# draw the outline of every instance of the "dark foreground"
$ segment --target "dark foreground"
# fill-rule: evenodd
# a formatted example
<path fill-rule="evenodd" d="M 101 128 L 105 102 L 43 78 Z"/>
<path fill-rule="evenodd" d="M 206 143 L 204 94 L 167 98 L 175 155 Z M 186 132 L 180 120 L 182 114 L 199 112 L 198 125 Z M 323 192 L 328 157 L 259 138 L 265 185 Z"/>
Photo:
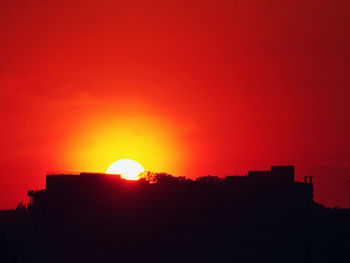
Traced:
<path fill-rule="evenodd" d="M 175 179 L 166 175 L 159 177 L 153 185 L 143 181 L 131 183 L 117 179 L 112 182 L 103 175 L 82 175 L 74 177 L 70 175 L 48 176 L 46 189 L 35 193 L 31 192 L 32 202 L 27 209 L 20 209 L 0 212 L 0 262 L 188 262 L 350 262 L 350 210 L 328 209 L 311 201 L 313 188 L 311 183 L 294 183 L 294 178 L 284 177 L 285 172 L 275 174 L 273 170 L 262 173 L 250 173 L 247 177 L 222 179 L 206 177 L 194 182 L 185 178 Z"/>
<path fill-rule="evenodd" d="M 131 221 L 114 223 L 105 221 L 97 223 L 82 221 L 75 224 L 50 224 L 36 225 L 28 224 L 30 215 L 24 211 L 14 211 L 2 212 L 3 220 L 0 233 L 0 262 L 151 262 L 350 262 L 349 252 L 350 244 L 349 211 L 339 210 L 331 210 L 315 205 L 313 209 L 313 215 L 307 223 L 291 214 L 259 215 L 252 213 L 245 215 L 243 220 L 232 222 L 221 220 L 202 220 L 188 216 L 187 222 L 173 220 L 161 221 L 166 219 L 162 216 L 152 222 L 146 220 L 138 222 Z M 166 215 L 177 219 L 176 212 Z M 11 218 L 11 222 L 4 223 L 4 217 Z"/>

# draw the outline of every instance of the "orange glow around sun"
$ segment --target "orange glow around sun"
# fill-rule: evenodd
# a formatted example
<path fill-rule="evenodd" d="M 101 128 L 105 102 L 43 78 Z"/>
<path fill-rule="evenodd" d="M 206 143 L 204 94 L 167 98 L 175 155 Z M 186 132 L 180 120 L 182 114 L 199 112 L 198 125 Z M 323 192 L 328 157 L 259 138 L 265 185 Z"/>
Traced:
<path fill-rule="evenodd" d="M 125 159 L 136 160 L 150 171 L 165 172 L 180 175 L 184 169 L 184 163 L 189 159 L 188 155 L 188 151 L 181 137 L 183 132 L 167 120 L 139 114 L 130 115 L 126 115 L 118 118 L 107 118 L 104 120 L 90 120 L 84 125 L 78 127 L 74 132 L 75 135 L 70 137 L 64 146 L 64 152 L 66 152 L 64 167 L 65 170 L 74 171 L 105 172 L 108 166 L 107 173 L 120 173 L 120 163 L 118 163 L 117 170 L 110 170 L 117 168 L 108 167 L 117 160 Z M 129 172 L 121 176 L 127 179 L 137 179 L 135 174 L 129 176 Z"/>

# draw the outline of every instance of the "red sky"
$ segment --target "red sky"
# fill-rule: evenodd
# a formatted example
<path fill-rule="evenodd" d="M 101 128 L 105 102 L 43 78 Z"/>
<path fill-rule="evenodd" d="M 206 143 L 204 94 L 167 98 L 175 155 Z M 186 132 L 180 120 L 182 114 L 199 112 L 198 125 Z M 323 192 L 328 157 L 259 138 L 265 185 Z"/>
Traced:
<path fill-rule="evenodd" d="M 315 200 L 329 206 L 348 207 L 350 171 L 350 73 L 350 1 L 297 0 L 241 1 L 139 1 L 23 1 L 13 0 L 0 2 L 0 115 L 1 119 L 0 140 L 0 209 L 15 207 L 18 201 L 26 200 L 26 190 L 44 188 L 46 171 L 105 171 L 109 164 L 121 158 L 132 158 L 144 165 L 147 170 L 164 171 L 180 176 L 196 177 L 209 174 L 221 176 L 232 174 L 243 174 L 252 169 L 266 169 L 275 164 L 296 164 L 296 178 L 301 181 L 304 175 L 315 176 Z"/>

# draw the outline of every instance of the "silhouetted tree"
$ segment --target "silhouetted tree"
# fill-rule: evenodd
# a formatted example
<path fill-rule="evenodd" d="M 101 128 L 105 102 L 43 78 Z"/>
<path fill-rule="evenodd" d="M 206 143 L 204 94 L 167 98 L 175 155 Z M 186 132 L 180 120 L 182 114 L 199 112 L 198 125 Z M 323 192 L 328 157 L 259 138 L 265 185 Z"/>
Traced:
<path fill-rule="evenodd" d="M 183 176 L 179 177 L 175 177 L 170 174 L 166 173 L 159 173 L 148 171 L 144 171 L 146 172 L 141 173 L 139 177 L 151 183 L 163 183 L 161 184 L 168 183 L 180 183 L 193 182 L 192 180 L 187 178 Z"/>
<path fill-rule="evenodd" d="M 26 206 L 22 203 L 24 202 L 21 202 L 17 204 L 16 210 L 25 210 L 26 208 Z"/>
<path fill-rule="evenodd" d="M 223 181 L 223 179 L 218 177 L 219 176 L 213 176 L 210 175 L 206 176 L 200 177 L 195 180 L 196 183 L 206 184 L 219 183 Z"/>

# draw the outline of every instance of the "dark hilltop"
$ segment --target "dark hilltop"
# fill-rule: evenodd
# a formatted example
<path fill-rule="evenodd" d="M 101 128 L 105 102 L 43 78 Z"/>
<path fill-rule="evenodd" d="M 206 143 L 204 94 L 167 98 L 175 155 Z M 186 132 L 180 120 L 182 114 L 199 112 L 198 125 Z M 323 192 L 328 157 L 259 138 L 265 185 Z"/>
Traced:
<path fill-rule="evenodd" d="M 50 174 L 46 176 L 46 188 L 39 191 L 29 190 L 30 203 L 26 205 L 21 204 L 14 210 L 0 211 L 0 262 L 8 263 L 17 262 L 350 262 L 350 210 L 327 208 L 313 201 L 313 177 L 305 177 L 304 182 L 294 182 L 294 166 L 272 166 L 269 171 L 251 171 L 245 176 L 229 176 L 222 178 L 207 176 L 193 180 L 183 177 L 174 177 L 165 173 L 144 173 L 143 178 L 136 181 L 128 181 L 117 175 L 82 173 L 77 175 L 67 174 Z"/>

